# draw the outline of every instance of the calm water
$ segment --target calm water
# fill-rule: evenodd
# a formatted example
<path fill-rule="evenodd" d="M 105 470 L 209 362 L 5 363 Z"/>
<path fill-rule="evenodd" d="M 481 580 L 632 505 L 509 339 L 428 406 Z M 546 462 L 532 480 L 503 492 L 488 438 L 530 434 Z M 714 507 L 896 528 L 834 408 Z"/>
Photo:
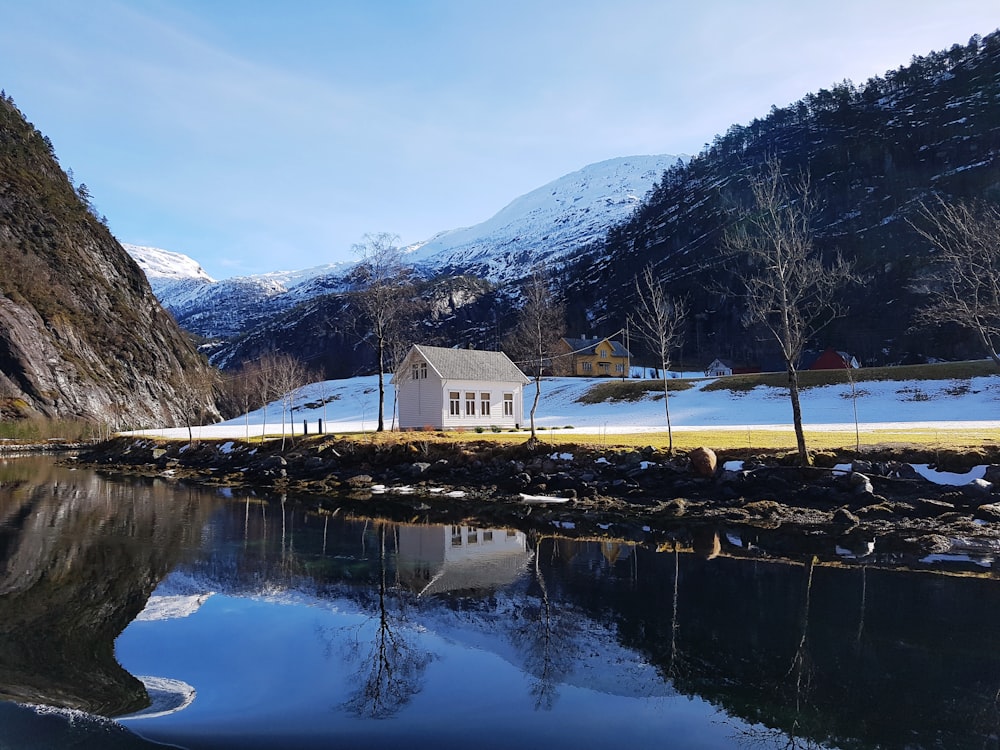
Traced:
<path fill-rule="evenodd" d="M 896 572 L 850 559 L 757 559 L 737 530 L 721 530 L 706 543 L 645 545 L 575 540 L 505 529 L 408 524 L 308 515 L 290 504 L 158 481 L 114 482 L 35 458 L 0 461 L 0 748 L 130 748 L 162 743 L 189 748 L 607 748 L 612 746 L 690 748 L 995 748 L 1000 727 L 1000 583 L 980 561 L 975 576 Z"/>

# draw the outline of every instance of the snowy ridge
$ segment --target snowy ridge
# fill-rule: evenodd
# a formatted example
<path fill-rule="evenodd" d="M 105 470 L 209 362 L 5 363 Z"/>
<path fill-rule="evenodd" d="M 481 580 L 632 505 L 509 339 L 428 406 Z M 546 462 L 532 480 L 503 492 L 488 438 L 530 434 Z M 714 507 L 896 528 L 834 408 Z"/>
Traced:
<path fill-rule="evenodd" d="M 475 226 L 443 232 L 428 241 L 410 246 L 410 258 L 417 265 L 431 272 L 450 271 L 474 274 L 498 283 L 516 280 L 533 264 L 541 261 L 556 262 L 604 236 L 609 228 L 627 218 L 667 168 L 680 158 L 672 155 L 619 157 L 590 165 L 547 184 L 516 199 L 491 218 Z"/>
<path fill-rule="evenodd" d="M 186 330 L 207 337 L 233 337 L 260 322 L 314 296 L 344 289 L 343 277 L 356 264 L 352 262 L 325 264 L 302 270 L 284 271 L 230 278 L 218 281 L 209 276 L 195 260 L 186 255 L 161 249 L 124 244 L 123 246 L 144 271 L 156 296 Z"/>
<path fill-rule="evenodd" d="M 193 259 L 186 255 L 157 248 L 123 244 L 124 248 L 140 266 L 151 283 L 154 279 L 175 281 L 182 280 L 192 280 L 215 283 L 214 279 Z"/>

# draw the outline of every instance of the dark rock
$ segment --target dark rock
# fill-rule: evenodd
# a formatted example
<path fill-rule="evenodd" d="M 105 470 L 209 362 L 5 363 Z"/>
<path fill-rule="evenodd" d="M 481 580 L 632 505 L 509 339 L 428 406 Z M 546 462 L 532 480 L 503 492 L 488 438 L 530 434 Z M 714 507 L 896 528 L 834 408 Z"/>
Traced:
<path fill-rule="evenodd" d="M 973 499 L 981 499 L 988 498 L 992 493 L 993 487 L 992 483 L 983 479 L 975 479 L 962 487 L 961 491 L 966 496 Z"/>
<path fill-rule="evenodd" d="M 981 505 L 976 509 L 973 515 L 975 519 L 991 522 L 1000 522 L 1000 503 L 999 503 Z"/>
<path fill-rule="evenodd" d="M 916 503 L 916 513 L 922 517 L 932 517 L 955 511 L 955 506 L 950 503 L 938 500 L 926 498 L 921 498 Z"/>
<path fill-rule="evenodd" d="M 345 480 L 345 484 L 353 489 L 370 488 L 374 481 L 371 475 L 365 474 L 359 474 L 350 477 Z"/>
<path fill-rule="evenodd" d="M 869 520 L 885 520 L 893 518 L 896 514 L 897 510 L 888 504 L 881 502 L 863 507 L 857 511 L 857 515 L 860 519 Z"/>
<path fill-rule="evenodd" d="M 846 483 L 852 492 L 856 495 L 870 495 L 874 494 L 874 488 L 869 478 L 865 474 L 857 472 L 852 472 L 846 476 Z"/>
<path fill-rule="evenodd" d="M 859 517 L 846 508 L 842 507 L 836 510 L 833 515 L 832 521 L 837 524 L 841 524 L 849 526 L 857 526 L 860 522 Z"/>
<path fill-rule="evenodd" d="M 886 467 L 886 475 L 890 477 L 909 480 L 917 480 L 922 478 L 918 472 L 909 463 L 889 462 Z"/>
<path fill-rule="evenodd" d="M 687 507 L 687 501 L 683 498 L 675 498 L 662 505 L 662 512 L 666 515 L 677 517 L 684 515 Z"/>
<path fill-rule="evenodd" d="M 410 467 L 410 474 L 414 477 L 420 477 L 426 474 L 431 468 L 431 464 L 426 462 L 415 462 Z"/>

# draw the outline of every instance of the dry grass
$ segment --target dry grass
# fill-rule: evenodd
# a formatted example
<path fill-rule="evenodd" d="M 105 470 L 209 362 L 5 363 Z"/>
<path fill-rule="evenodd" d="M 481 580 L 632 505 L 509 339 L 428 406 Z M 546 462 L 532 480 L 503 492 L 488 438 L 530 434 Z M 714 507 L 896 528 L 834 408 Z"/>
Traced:
<path fill-rule="evenodd" d="M 972 450 L 1000 445 L 1000 429 L 912 429 L 862 430 L 857 441 L 854 430 L 842 431 L 805 430 L 809 451 L 853 451 L 859 447 L 862 452 L 888 448 L 913 447 L 928 451 L 941 450 Z M 675 450 L 683 452 L 702 446 L 728 452 L 794 451 L 796 443 L 791 426 L 785 429 L 768 429 L 753 427 L 741 430 L 716 430 L 680 429 L 673 432 Z M 391 432 L 342 435 L 346 438 L 386 445 L 410 442 L 445 442 L 492 441 L 506 443 L 525 442 L 531 434 L 527 430 L 515 432 Z M 595 432 L 581 433 L 557 429 L 547 429 L 536 432 L 542 442 L 555 445 L 581 444 L 611 447 L 644 447 L 667 448 L 669 440 L 666 432 L 651 432 L 620 434 Z"/>
<path fill-rule="evenodd" d="M 967 380 L 974 377 L 994 376 L 1000 374 L 996 365 L 988 360 L 904 366 L 862 368 L 851 370 L 808 370 L 799 372 L 799 384 L 802 389 L 827 385 L 849 384 L 851 377 L 856 383 L 888 381 L 927 380 L 931 381 L 950 380 Z M 719 378 L 703 387 L 705 391 L 723 390 L 736 391 L 748 391 L 760 385 L 780 388 L 787 387 L 787 373 L 781 372 L 726 376 Z"/>
<path fill-rule="evenodd" d="M 578 403 L 591 404 L 607 402 L 633 402 L 641 400 L 648 395 L 662 396 L 663 390 L 663 381 L 655 379 L 645 379 L 643 380 L 611 380 L 599 382 L 590 388 L 578 399 Z M 683 391 L 694 387 L 696 381 L 690 380 L 672 379 L 668 381 L 668 392 L 673 393 Z"/>

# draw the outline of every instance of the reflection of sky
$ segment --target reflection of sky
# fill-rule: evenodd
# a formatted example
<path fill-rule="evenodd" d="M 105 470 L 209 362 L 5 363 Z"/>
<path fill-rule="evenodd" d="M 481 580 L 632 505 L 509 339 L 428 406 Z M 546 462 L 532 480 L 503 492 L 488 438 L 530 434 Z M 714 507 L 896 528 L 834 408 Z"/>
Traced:
<path fill-rule="evenodd" d="M 647 747 L 669 735 L 685 747 L 725 748 L 732 730 L 712 720 L 714 709 L 703 702 L 686 698 L 627 698 L 562 684 L 551 711 L 536 711 L 530 691 L 534 678 L 493 652 L 463 646 L 426 630 L 395 626 L 421 654 L 431 656 L 416 697 L 388 720 L 366 720 L 350 714 L 342 707 L 356 685 L 374 634 L 376 619 L 308 602 L 282 603 L 215 595 L 189 618 L 132 623 L 117 640 L 117 657 L 124 667 L 134 674 L 151 674 L 182 680 L 195 688 L 198 698 L 182 712 L 140 721 L 123 720 L 130 728 L 156 740 L 188 744 L 214 737 L 246 746 L 329 746 L 334 737 L 338 747 L 381 746 L 397 741 L 408 747 L 460 747 L 562 746 L 585 747 L 620 742 L 623 737 Z"/>

